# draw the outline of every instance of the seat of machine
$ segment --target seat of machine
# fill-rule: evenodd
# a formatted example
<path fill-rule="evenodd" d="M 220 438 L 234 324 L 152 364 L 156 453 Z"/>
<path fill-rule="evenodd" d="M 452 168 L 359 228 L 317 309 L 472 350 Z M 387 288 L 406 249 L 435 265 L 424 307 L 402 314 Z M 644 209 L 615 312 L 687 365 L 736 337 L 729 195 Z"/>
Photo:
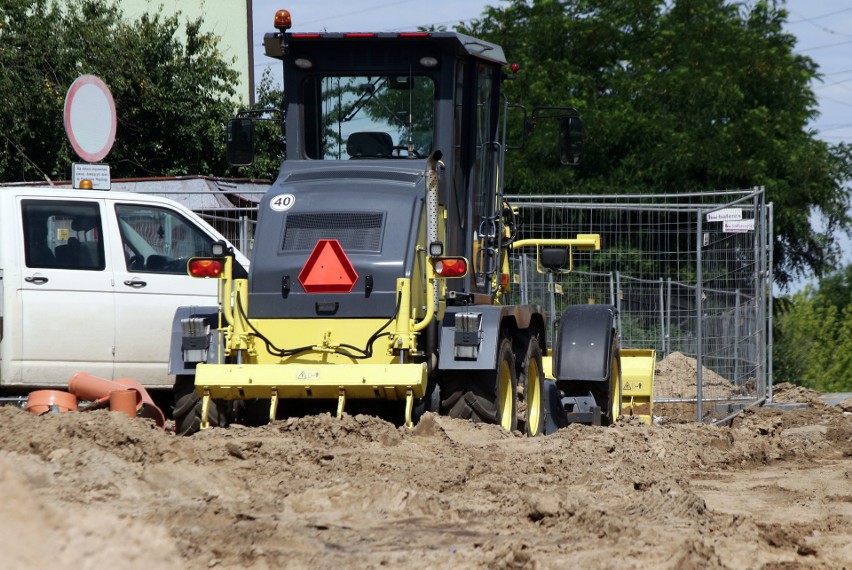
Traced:
<path fill-rule="evenodd" d="M 350 135 L 347 141 L 347 152 L 351 159 L 364 159 L 391 158 L 393 151 L 393 141 L 391 135 L 385 132 L 355 132 Z"/>

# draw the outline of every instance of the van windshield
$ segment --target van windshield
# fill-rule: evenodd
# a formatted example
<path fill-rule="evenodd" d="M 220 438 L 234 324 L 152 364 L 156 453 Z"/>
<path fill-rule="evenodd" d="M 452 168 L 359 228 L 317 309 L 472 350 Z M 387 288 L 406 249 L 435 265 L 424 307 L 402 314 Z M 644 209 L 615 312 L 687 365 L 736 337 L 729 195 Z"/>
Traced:
<path fill-rule="evenodd" d="M 405 75 L 397 76 L 364 75 L 360 76 L 309 76 L 303 84 L 302 99 L 305 103 L 305 136 L 307 157 L 312 159 L 335 160 L 388 158 L 425 158 L 431 151 L 433 138 L 435 86 L 430 77 Z"/>

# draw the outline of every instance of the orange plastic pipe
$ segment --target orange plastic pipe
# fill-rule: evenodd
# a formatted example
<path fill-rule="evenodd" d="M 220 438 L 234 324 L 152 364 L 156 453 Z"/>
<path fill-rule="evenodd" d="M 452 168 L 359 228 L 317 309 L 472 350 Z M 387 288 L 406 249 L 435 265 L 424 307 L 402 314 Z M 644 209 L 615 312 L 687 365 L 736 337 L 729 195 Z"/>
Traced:
<path fill-rule="evenodd" d="M 116 390 L 109 393 L 109 407 L 110 411 L 121 412 L 132 418 L 136 418 L 137 412 L 137 394 L 139 393 L 132 389 L 126 389 L 122 390 Z"/>
<path fill-rule="evenodd" d="M 128 378 L 123 378 L 112 381 L 97 377 L 85 372 L 79 372 L 72 377 L 68 386 L 70 392 L 76 395 L 79 399 L 94 402 L 101 400 L 110 400 L 112 392 L 131 390 L 135 392 L 135 409 L 139 416 L 152 419 L 162 428 L 165 424 L 165 418 L 163 413 L 155 404 L 145 388 L 138 381 Z"/>

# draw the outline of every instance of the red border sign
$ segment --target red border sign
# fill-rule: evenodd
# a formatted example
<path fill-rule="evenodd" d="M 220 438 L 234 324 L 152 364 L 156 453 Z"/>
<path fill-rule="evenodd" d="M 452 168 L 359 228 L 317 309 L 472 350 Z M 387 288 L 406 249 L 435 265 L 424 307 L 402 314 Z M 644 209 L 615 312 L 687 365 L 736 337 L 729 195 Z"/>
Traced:
<path fill-rule="evenodd" d="M 72 83 L 65 98 L 64 115 L 64 125 L 71 144 L 75 152 L 86 162 L 99 162 L 109 153 L 114 143 L 117 123 L 115 104 L 109 88 L 101 79 L 92 75 L 82 75 Z"/>

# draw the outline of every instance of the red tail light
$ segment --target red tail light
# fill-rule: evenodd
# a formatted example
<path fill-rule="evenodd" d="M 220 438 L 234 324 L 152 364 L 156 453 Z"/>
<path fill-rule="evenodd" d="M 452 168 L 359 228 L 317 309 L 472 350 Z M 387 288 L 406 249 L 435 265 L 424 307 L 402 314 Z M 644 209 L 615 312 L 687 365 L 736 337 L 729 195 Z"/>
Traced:
<path fill-rule="evenodd" d="M 439 276 L 447 278 L 456 277 L 464 277 L 467 273 L 467 263 L 466 259 L 460 257 L 458 258 L 441 258 L 434 261 L 434 267 L 435 271 Z"/>
<path fill-rule="evenodd" d="M 224 264 L 221 259 L 201 258 L 192 258 L 188 263 L 188 269 L 189 273 L 192 277 L 205 278 L 217 278 L 221 277 L 224 269 Z"/>

